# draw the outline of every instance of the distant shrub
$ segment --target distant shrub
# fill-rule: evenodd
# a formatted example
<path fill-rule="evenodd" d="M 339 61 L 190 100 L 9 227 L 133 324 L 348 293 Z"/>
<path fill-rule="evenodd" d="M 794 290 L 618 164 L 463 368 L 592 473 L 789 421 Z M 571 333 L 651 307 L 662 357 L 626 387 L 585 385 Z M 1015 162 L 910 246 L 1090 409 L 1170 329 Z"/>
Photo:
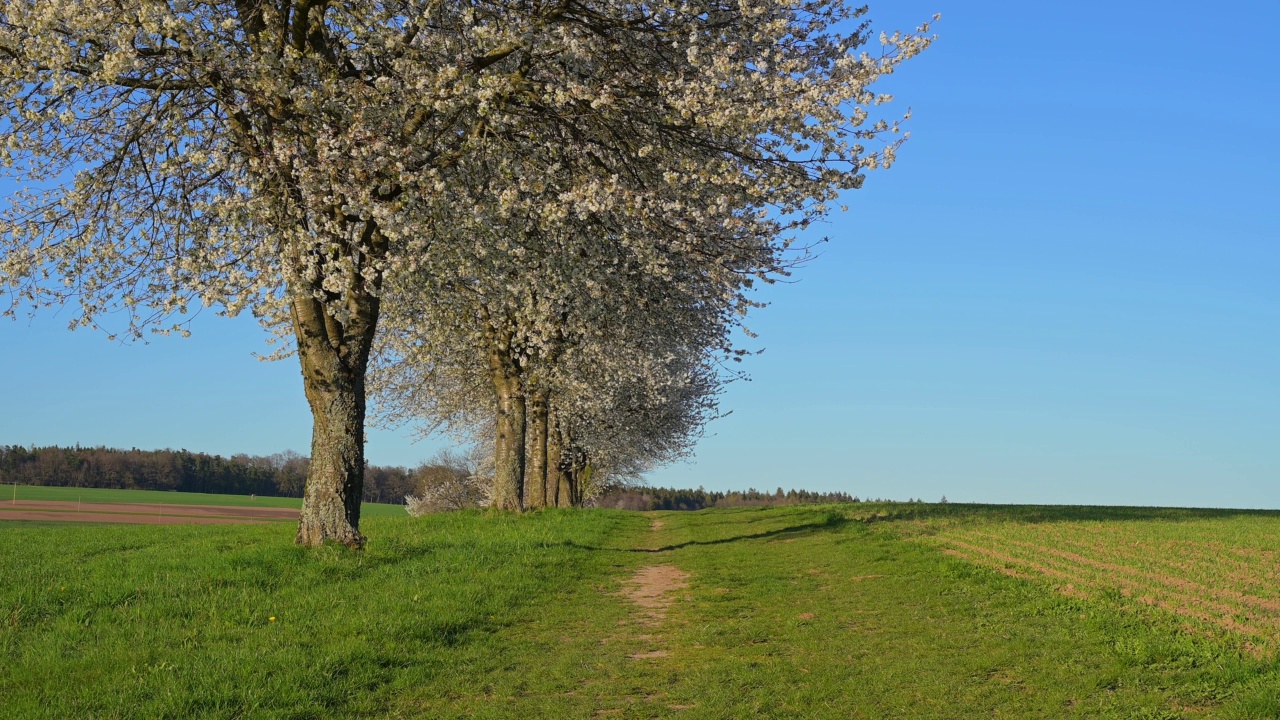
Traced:
<path fill-rule="evenodd" d="M 406 510 L 412 516 L 417 517 L 427 514 L 488 506 L 490 502 L 489 483 L 478 482 L 473 476 L 440 478 L 438 482 L 423 487 L 417 495 L 405 495 Z"/>
<path fill-rule="evenodd" d="M 492 504 L 492 475 L 485 472 L 484 464 L 476 461 L 473 457 L 446 450 L 439 453 L 430 461 L 415 471 L 418 487 L 417 493 L 405 496 L 406 510 L 412 516 L 416 517 L 427 514 L 488 506 Z"/>

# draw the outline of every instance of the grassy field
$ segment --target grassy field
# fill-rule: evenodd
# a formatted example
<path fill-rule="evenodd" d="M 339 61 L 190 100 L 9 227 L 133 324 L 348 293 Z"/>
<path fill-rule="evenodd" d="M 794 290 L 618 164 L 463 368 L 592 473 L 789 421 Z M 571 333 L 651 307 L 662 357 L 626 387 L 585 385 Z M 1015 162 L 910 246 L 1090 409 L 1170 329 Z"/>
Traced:
<path fill-rule="evenodd" d="M 0 533 L 0 718 L 346 718 L 747 718 L 1280 718 L 1280 664 L 1266 639 L 1179 611 L 1203 601 L 1240 609 L 1237 620 L 1268 628 L 1278 613 L 1246 597 L 1271 602 L 1277 566 L 1266 562 L 1280 528 L 1280 514 L 1073 508 L 1015 508 L 866 504 L 643 514 L 614 511 L 545 511 L 518 517 L 470 512 L 422 518 L 372 517 L 362 526 L 372 539 L 364 552 L 293 548 L 291 526 L 5 526 Z M 665 595 L 644 583 L 666 577 Z"/>
<path fill-rule="evenodd" d="M 155 491 L 13 485 L 0 485 L 0 509 L 7 500 L 43 500 L 94 503 L 122 503 L 188 505 L 205 505 L 247 507 L 301 508 L 301 499 L 297 498 Z M 397 517 L 405 515 L 404 507 L 399 505 L 368 503 L 362 503 L 362 517 Z"/>

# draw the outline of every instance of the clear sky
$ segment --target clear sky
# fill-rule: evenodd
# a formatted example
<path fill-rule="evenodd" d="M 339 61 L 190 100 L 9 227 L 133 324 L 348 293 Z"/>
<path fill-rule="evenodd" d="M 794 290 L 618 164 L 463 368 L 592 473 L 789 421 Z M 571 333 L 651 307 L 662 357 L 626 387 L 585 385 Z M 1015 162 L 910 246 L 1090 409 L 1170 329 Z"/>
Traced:
<path fill-rule="evenodd" d="M 893 170 L 872 174 L 865 189 L 848 195 L 850 209 L 814 234 L 831 236 L 823 256 L 765 295 L 773 304 L 750 322 L 765 352 L 748 363 L 754 381 L 733 385 L 722 399 L 731 416 L 714 423 L 691 461 L 653 472 L 652 483 L 711 489 L 797 487 L 879 497 L 964 501 L 1280 507 L 1280 42 L 1280 4 L 1273 1 L 1009 3 L 986 0 L 902 0 L 871 3 L 877 28 L 909 27 L 939 11 L 938 44 L 890 78 L 896 111 L 912 106 L 911 137 Z M 310 423 L 296 362 L 258 363 L 263 335 L 251 319 L 198 318 L 192 339 L 156 338 L 147 345 L 119 346 L 90 331 L 67 332 L 67 317 L 51 313 L 0 325 L 0 444 L 74 444 L 260 454 L 309 448 Z M 373 463 L 415 465 L 448 442 L 411 443 L 402 431 L 373 431 L 367 453 Z"/>

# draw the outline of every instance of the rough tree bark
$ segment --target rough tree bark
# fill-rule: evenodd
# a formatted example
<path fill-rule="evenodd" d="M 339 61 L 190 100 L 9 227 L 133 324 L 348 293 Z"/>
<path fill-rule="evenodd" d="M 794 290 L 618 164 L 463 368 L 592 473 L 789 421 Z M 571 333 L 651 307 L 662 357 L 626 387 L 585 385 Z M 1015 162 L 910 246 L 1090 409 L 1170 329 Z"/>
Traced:
<path fill-rule="evenodd" d="M 494 504 L 500 510 L 519 511 L 524 507 L 522 495 L 525 469 L 525 446 L 526 402 L 516 369 L 500 347 L 490 351 L 490 367 L 497 399 L 495 453 Z"/>
<path fill-rule="evenodd" d="M 548 406 L 548 424 L 546 470 L 546 497 L 548 506 L 565 507 L 560 501 L 559 493 L 563 482 L 561 433 L 553 410 L 549 401 Z"/>
<path fill-rule="evenodd" d="M 586 464 L 586 458 L 585 453 L 574 445 L 572 436 L 567 432 L 562 432 L 561 439 L 561 452 L 559 493 L 557 503 L 560 507 L 575 507 L 581 504 L 581 474 Z"/>
<path fill-rule="evenodd" d="M 573 507 L 572 478 L 571 474 L 563 470 L 559 472 L 560 482 L 559 480 L 559 491 L 557 497 L 557 507 Z"/>
<path fill-rule="evenodd" d="M 363 546 L 364 538 L 359 531 L 360 507 L 364 476 L 365 375 L 379 308 L 379 298 L 369 293 L 353 293 L 350 302 L 351 318 L 345 325 L 337 321 L 312 294 L 294 292 L 291 308 L 306 396 L 313 415 L 313 433 L 310 464 L 296 542 L 306 546 L 317 546 L 329 541 L 353 547 Z"/>
<path fill-rule="evenodd" d="M 527 425 L 527 463 L 525 475 L 524 505 L 528 508 L 545 508 L 548 504 L 547 486 L 548 482 L 548 404 L 546 392 L 535 390 L 529 394 Z"/>
<path fill-rule="evenodd" d="M 558 467 L 559 485 L 556 504 L 560 507 L 573 507 L 574 503 L 573 480 L 573 470 L 575 454 L 575 450 L 572 444 L 572 439 L 565 429 L 561 427 L 560 440 L 561 459 Z"/>

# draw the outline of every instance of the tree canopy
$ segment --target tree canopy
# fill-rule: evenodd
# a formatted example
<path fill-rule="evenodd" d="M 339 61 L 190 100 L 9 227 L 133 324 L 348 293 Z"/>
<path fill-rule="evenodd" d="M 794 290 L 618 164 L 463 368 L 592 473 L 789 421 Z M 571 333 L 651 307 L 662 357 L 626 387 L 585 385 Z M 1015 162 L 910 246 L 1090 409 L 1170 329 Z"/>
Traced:
<path fill-rule="evenodd" d="M 12 289 L 8 312 L 74 304 L 76 325 L 98 326 L 114 311 L 127 318 L 123 333 L 186 331 L 187 311 L 202 304 L 230 316 L 249 309 L 298 353 L 315 426 L 298 542 L 360 544 L 359 507 L 364 468 L 365 375 L 387 288 L 403 276 L 446 280 L 467 275 L 458 257 L 508 253 L 517 259 L 527 238 L 553 238 L 545 253 L 572 268 L 562 229 L 586 220 L 632 248 L 642 276 L 769 275 L 772 256 L 844 191 L 861 185 L 864 170 L 893 162 L 897 124 L 870 114 L 889 97 L 873 92 L 872 84 L 929 45 L 928 29 L 881 37 L 881 53 L 869 55 L 865 10 L 814 0 L 624 2 L 596 0 L 438 2 L 434 0 L 120 0 L 111 4 L 58 0 L 0 0 L 1 163 L 27 186 L 0 216 L 0 283 Z M 506 248 L 489 233 L 445 232 L 448 223 L 465 218 L 470 228 L 492 219 L 519 238 Z M 551 315 L 521 325 L 538 330 Z M 732 295 L 741 283 L 719 281 Z"/>

